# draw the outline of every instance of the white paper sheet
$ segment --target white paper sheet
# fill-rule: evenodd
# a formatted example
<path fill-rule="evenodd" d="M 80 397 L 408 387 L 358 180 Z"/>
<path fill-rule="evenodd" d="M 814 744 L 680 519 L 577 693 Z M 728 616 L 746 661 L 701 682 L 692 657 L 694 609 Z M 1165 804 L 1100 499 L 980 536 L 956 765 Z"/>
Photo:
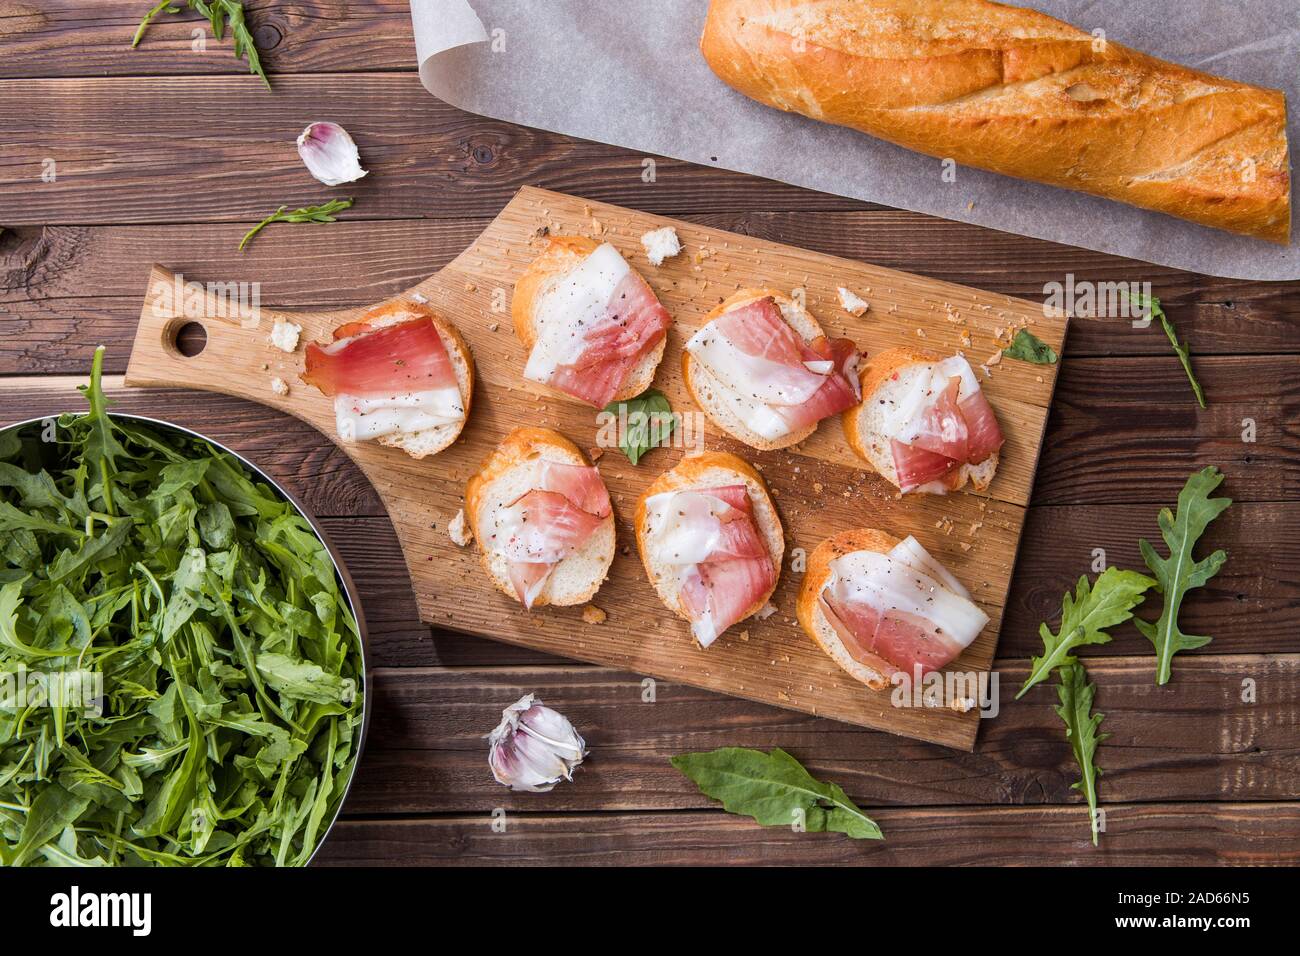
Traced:
<path fill-rule="evenodd" d="M 951 184 L 940 181 L 940 162 L 861 134 L 767 108 L 730 89 L 712 74 L 697 49 L 708 0 L 411 0 L 421 78 L 431 93 L 456 107 L 485 116 L 711 166 L 718 166 L 819 190 L 1206 274 L 1247 279 L 1300 279 L 1300 249 L 1232 235 L 1093 197 L 962 167 Z M 1295 0 L 1026 0 L 1031 6 L 1088 30 L 1104 29 L 1107 38 L 1186 65 L 1288 92 L 1291 143 L 1297 143 L 1296 103 L 1300 103 L 1300 3 Z"/>

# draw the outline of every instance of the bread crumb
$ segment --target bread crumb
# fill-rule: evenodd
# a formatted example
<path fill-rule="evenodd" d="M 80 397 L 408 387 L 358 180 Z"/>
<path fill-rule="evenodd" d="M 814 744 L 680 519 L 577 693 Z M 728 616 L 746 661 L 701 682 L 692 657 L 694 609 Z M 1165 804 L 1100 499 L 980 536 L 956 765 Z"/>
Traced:
<path fill-rule="evenodd" d="M 271 391 L 275 394 L 281 396 L 287 396 L 290 391 L 289 387 L 285 381 L 279 377 L 273 377 L 270 383 Z"/>
<path fill-rule="evenodd" d="M 411 293 L 411 297 L 416 303 L 423 304 L 427 304 L 428 298 L 419 292 Z"/>
<path fill-rule="evenodd" d="M 759 620 L 765 620 L 777 612 L 776 606 L 769 601 L 754 615 Z"/>
<path fill-rule="evenodd" d="M 470 282 L 466 282 L 464 286 L 464 290 L 469 293 L 472 293 L 476 291 L 476 287 L 474 283 Z"/>
<path fill-rule="evenodd" d="M 297 348 L 302 327 L 298 324 L 277 318 L 275 321 L 269 337 L 271 344 L 282 351 L 288 353 L 293 353 Z"/>
<path fill-rule="evenodd" d="M 991 355 L 985 362 L 984 365 L 988 367 L 992 367 L 1000 364 L 1003 354 L 1000 350 Z"/>
<path fill-rule="evenodd" d="M 496 332 L 499 328 L 499 323 L 493 321 L 488 327 L 489 332 Z"/>
<path fill-rule="evenodd" d="M 681 251 L 681 244 L 674 227 L 666 226 L 659 229 L 647 232 L 642 235 L 640 240 L 651 264 L 657 267 L 661 265 L 666 259 L 676 257 Z"/>
<path fill-rule="evenodd" d="M 585 623 L 592 624 L 600 624 L 605 622 L 607 618 L 607 613 L 602 609 L 594 605 L 588 604 L 582 609 L 582 618 Z"/>
<path fill-rule="evenodd" d="M 448 533 L 453 543 L 461 547 L 469 545 L 472 540 L 472 535 L 466 521 L 464 510 L 460 509 L 448 524 Z"/>
<path fill-rule="evenodd" d="M 741 641 L 745 642 L 749 641 L 749 630 L 742 630 L 738 636 Z"/>
<path fill-rule="evenodd" d="M 837 293 L 841 307 L 851 315 L 860 316 L 869 310 L 870 306 L 868 302 L 845 287 L 837 287 Z"/>

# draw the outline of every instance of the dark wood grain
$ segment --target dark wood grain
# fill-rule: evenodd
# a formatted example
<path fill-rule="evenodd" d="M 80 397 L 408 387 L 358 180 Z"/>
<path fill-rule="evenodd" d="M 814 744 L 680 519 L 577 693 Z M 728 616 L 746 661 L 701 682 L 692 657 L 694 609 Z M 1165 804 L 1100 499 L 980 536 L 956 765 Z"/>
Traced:
<path fill-rule="evenodd" d="M 506 814 L 504 832 L 494 832 L 489 814 L 416 820 L 343 820 L 317 857 L 320 865 L 360 865 L 378 860 L 403 865 L 556 865 L 607 866 L 652 865 L 945 865 L 949 866 L 1114 865 L 1133 866 L 1291 864 L 1300 863 L 1300 804 L 1173 803 L 1111 806 L 1100 847 L 1089 845 L 1086 811 L 1075 808 L 924 808 L 877 811 L 874 816 L 886 834 L 885 842 L 852 840 L 833 834 L 796 833 L 782 828 L 764 828 L 717 811 L 591 815 Z"/>
<path fill-rule="evenodd" d="M 0 61 L 0 78 L 201 74 L 246 75 L 247 67 L 234 59 L 229 40 L 213 41 L 204 20 L 188 10 L 176 15 L 159 17 L 135 51 L 129 45 L 148 3 L 99 0 L 7 0 L 0 8 L 0 32 L 4 37 L 6 55 Z M 409 0 L 244 0 L 247 17 L 267 69 L 270 74 L 396 70 L 415 70 Z M 206 50 L 195 50 L 191 31 L 202 26 L 207 37 Z"/>
<path fill-rule="evenodd" d="M 1053 705 L 1058 701 L 1054 688 L 1044 685 L 1013 701 L 1028 671 L 1022 661 L 999 661 L 1000 696 L 998 714 L 982 721 L 979 744 L 972 754 L 747 702 L 670 682 L 646 682 L 638 675 L 602 668 L 379 669 L 376 674 L 371 731 L 364 763 L 347 805 L 350 815 L 462 811 L 581 812 L 704 808 L 712 804 L 668 763 L 673 754 L 728 746 L 783 747 L 817 775 L 838 782 L 860 806 L 948 806 L 996 804 L 1079 804 L 1078 772 Z M 1106 714 L 1101 793 L 1106 804 L 1178 800 L 1193 792 L 1201 799 L 1265 801 L 1293 799 L 1300 765 L 1293 729 L 1300 720 L 1300 655 L 1180 657 L 1172 684 L 1156 689 L 1152 656 L 1093 659 L 1088 672 L 1097 685 L 1097 707 Z M 569 717 L 587 741 L 592 755 L 573 780 L 544 795 L 511 793 L 491 779 L 484 736 L 499 721 L 501 709 L 530 692 Z M 1253 702 L 1242 701 L 1244 685 L 1253 689 Z"/>

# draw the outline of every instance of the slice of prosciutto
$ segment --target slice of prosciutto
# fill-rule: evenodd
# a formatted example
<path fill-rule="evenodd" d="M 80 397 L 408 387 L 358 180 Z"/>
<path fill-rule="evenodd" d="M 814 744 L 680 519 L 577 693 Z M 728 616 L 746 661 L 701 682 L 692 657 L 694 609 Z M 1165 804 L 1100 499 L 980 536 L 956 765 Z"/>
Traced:
<path fill-rule="evenodd" d="M 728 310 L 698 331 L 684 348 L 718 381 L 720 397 L 753 432 L 773 441 L 859 403 L 860 387 L 857 371 L 859 352 L 850 339 L 828 339 L 823 335 L 807 343 L 784 318 L 776 300 L 769 295 Z"/>
<path fill-rule="evenodd" d="M 529 490 L 492 516 L 493 526 L 486 537 L 492 549 L 504 555 L 508 561 L 510 579 L 521 602 L 530 610 L 541 593 L 553 570 L 559 563 L 585 546 L 593 533 L 611 513 L 611 503 L 604 483 L 595 467 L 539 459 L 534 462 Z"/>
<path fill-rule="evenodd" d="M 535 308 L 536 337 L 525 368 L 525 378 L 553 387 L 599 408 L 607 406 L 624 385 L 631 371 L 662 341 L 672 321 L 648 284 L 608 242 L 593 250 L 572 272 L 539 295 Z"/>
<path fill-rule="evenodd" d="M 649 550 L 655 561 L 675 568 L 681 605 L 691 622 L 691 631 L 702 647 L 709 647 L 723 631 L 743 618 L 752 606 L 772 588 L 777 577 L 765 540 L 755 522 L 746 485 L 739 484 L 706 489 L 666 492 L 646 499 L 646 521 Z"/>
<path fill-rule="evenodd" d="M 830 563 L 831 574 L 819 598 L 819 606 L 851 657 L 888 677 L 896 673 L 922 674 L 942 668 L 958 656 L 988 623 L 988 616 L 975 605 L 964 587 L 910 535 L 886 554 L 862 550 L 840 556 Z"/>
<path fill-rule="evenodd" d="M 898 404 L 890 431 L 891 452 L 901 491 L 906 492 L 929 486 L 939 490 L 951 486 L 950 481 L 962 464 L 979 465 L 1001 448 L 1004 438 L 992 407 L 983 393 L 969 363 L 962 356 L 953 356 L 929 367 L 915 379 L 909 391 Z"/>
<path fill-rule="evenodd" d="M 377 328 L 363 322 L 346 324 L 335 331 L 335 340 L 327 346 L 309 342 L 305 350 L 305 369 L 302 379 L 334 399 L 337 430 L 344 441 L 364 440 L 398 432 L 412 433 L 462 421 L 465 415 L 464 403 L 447 348 L 431 317 L 419 317 Z"/>

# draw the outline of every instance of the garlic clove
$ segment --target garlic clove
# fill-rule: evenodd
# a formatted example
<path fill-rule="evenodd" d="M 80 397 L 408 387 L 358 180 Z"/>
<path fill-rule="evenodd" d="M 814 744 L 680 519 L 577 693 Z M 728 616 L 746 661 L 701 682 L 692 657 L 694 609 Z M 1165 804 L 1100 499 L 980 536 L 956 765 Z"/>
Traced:
<path fill-rule="evenodd" d="M 532 792 L 548 792 L 562 779 L 571 780 L 573 770 L 581 764 L 587 752 L 585 742 L 566 718 L 535 700 L 535 695 L 529 694 L 504 710 L 500 724 L 489 735 L 489 765 L 496 780 L 514 790 Z"/>
<path fill-rule="evenodd" d="M 331 122 L 314 122 L 306 127 L 297 139 L 299 154 L 311 174 L 318 180 L 328 186 L 335 186 L 354 181 L 366 176 L 369 172 L 360 166 L 358 149 L 350 136 L 342 126 Z"/>

